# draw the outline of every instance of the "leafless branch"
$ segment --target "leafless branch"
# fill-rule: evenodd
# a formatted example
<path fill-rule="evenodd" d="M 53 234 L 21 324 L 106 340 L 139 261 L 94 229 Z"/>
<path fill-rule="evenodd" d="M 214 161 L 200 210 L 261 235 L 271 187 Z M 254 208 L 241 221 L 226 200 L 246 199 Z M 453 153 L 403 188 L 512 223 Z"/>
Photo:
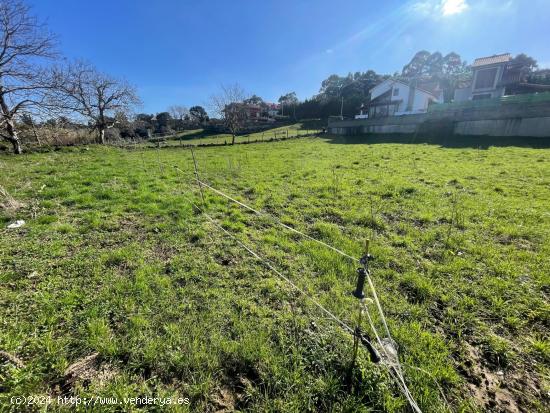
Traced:
<path fill-rule="evenodd" d="M 75 112 L 88 120 L 91 126 L 98 131 L 98 139 L 100 143 L 105 143 L 105 130 L 113 126 L 115 122 L 114 118 L 117 112 L 127 112 L 134 106 L 139 104 L 140 100 L 134 87 L 124 80 L 119 80 L 100 72 L 89 63 L 78 61 L 64 68 L 54 70 L 57 83 L 54 89 L 53 103 L 64 110 Z"/>
<path fill-rule="evenodd" d="M 31 15 L 29 7 L 20 0 L 1 0 L 0 5 L 0 125 L 2 129 L 2 137 L 12 143 L 15 153 L 21 153 L 21 146 L 16 127 L 15 118 L 21 111 L 34 107 L 45 105 L 45 94 L 51 87 L 49 72 L 42 67 L 43 59 L 51 59 L 57 56 L 55 48 L 55 38 L 37 18 Z"/>
<path fill-rule="evenodd" d="M 232 144 L 234 144 L 236 135 L 242 128 L 246 121 L 246 112 L 244 103 L 243 103 L 246 98 L 246 94 L 240 85 L 236 83 L 232 85 L 222 85 L 220 93 L 211 97 L 211 105 L 213 110 L 223 121 L 225 126 L 232 135 Z"/>

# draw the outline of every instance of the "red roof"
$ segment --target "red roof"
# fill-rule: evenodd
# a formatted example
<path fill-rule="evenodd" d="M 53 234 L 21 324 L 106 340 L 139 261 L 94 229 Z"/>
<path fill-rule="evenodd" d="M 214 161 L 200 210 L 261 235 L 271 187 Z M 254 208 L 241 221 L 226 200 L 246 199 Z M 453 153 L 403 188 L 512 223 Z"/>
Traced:
<path fill-rule="evenodd" d="M 474 64 L 473 62 L 473 67 L 477 67 L 482 66 L 496 64 L 505 63 L 509 62 L 512 58 L 509 52 L 504 54 L 502 54 L 485 57 L 475 59 Z"/>

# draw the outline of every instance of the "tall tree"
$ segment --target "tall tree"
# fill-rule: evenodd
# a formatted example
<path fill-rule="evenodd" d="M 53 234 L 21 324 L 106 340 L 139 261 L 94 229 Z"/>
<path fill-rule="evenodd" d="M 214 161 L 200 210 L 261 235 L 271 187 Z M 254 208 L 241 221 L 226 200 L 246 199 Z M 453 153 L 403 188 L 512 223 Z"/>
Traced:
<path fill-rule="evenodd" d="M 290 92 L 286 94 L 279 97 L 278 102 L 291 105 L 289 104 L 296 104 L 298 103 L 298 99 L 296 93 L 294 92 Z"/>
<path fill-rule="evenodd" d="M 115 114 L 121 112 L 127 112 L 134 106 L 140 103 L 135 88 L 123 80 L 117 79 L 98 71 L 95 67 L 88 63 L 82 62 L 77 62 L 66 68 L 58 71 L 56 77 L 59 81 L 55 98 L 55 104 L 66 110 L 75 112 L 88 120 L 91 127 L 96 130 L 98 143 L 105 144 L 105 131 L 115 125 L 116 121 Z"/>
<path fill-rule="evenodd" d="M 435 76 L 439 75 L 443 72 L 444 60 L 443 55 L 437 51 L 433 53 L 426 59 L 424 71 L 427 75 L 431 76 Z"/>
<path fill-rule="evenodd" d="M 32 110 L 45 108 L 45 93 L 51 88 L 51 79 L 48 72 L 40 65 L 46 59 L 51 59 L 55 57 L 54 44 L 54 37 L 35 17 L 30 15 L 29 7 L 19 0 L 1 0 L 0 6 L 0 136 L 12 144 L 14 152 L 18 154 L 22 152 L 21 144 L 17 129 L 16 118 L 21 114 Z"/>
<path fill-rule="evenodd" d="M 156 114 L 156 118 L 157 130 L 158 133 L 165 133 L 170 131 L 170 124 L 173 119 L 169 112 L 161 112 Z"/>
<path fill-rule="evenodd" d="M 312 100 L 302 103 L 296 109 L 298 116 L 303 116 L 303 109 L 311 114 L 316 105 L 319 115 L 313 117 L 325 118 L 330 115 L 340 114 L 340 112 L 350 115 L 354 115 L 359 109 L 359 107 L 370 99 L 369 93 L 372 88 L 389 76 L 381 75 L 372 70 L 364 72 L 349 73 L 348 75 L 343 77 L 336 75 L 332 75 L 323 81 L 318 95 Z"/>
<path fill-rule="evenodd" d="M 244 100 L 244 103 L 247 104 L 262 105 L 264 104 L 264 100 L 260 97 L 254 94 L 252 96 Z"/>
<path fill-rule="evenodd" d="M 134 120 L 134 124 L 135 130 L 138 135 L 142 137 L 150 137 L 154 126 L 153 121 L 154 115 L 150 114 L 140 113 L 135 116 Z"/>
<path fill-rule="evenodd" d="M 451 52 L 444 56 L 442 62 L 441 73 L 434 76 L 439 81 L 443 91 L 444 102 L 451 102 L 454 98 L 455 89 L 462 87 L 471 79 L 472 73 L 471 67 L 466 64 L 457 53 Z"/>
<path fill-rule="evenodd" d="M 443 61 L 442 70 L 443 74 L 448 75 L 455 75 L 459 74 L 465 70 L 466 66 L 466 62 L 462 62 L 461 56 L 454 52 L 451 52 L 444 56 Z"/>
<path fill-rule="evenodd" d="M 454 90 L 471 77 L 471 70 L 456 52 L 452 52 L 444 56 L 438 51 L 431 53 L 424 50 L 416 53 L 409 63 L 404 67 L 401 75 L 407 80 L 427 81 L 437 82 L 442 89 L 445 103 L 451 101 L 454 95 Z"/>
<path fill-rule="evenodd" d="M 245 92 L 239 84 L 235 84 L 227 86 L 222 85 L 220 93 L 211 97 L 211 101 L 213 109 L 221 118 L 225 126 L 232 136 L 231 144 L 234 145 L 236 136 L 240 131 L 246 122 L 247 118 L 245 101 L 246 99 Z"/>
<path fill-rule="evenodd" d="M 281 107 L 281 114 L 284 115 L 285 113 L 285 108 L 293 107 L 294 118 L 296 117 L 296 113 L 295 109 L 297 104 L 298 104 L 298 100 L 297 96 L 295 92 L 290 92 L 286 94 L 279 97 L 278 101 Z"/>
<path fill-rule="evenodd" d="M 402 76 L 407 77 L 416 77 L 428 74 L 429 70 L 428 62 L 431 56 L 431 53 L 425 50 L 423 50 L 416 53 L 409 63 L 403 67 Z"/>
<path fill-rule="evenodd" d="M 349 84 L 353 79 L 350 74 L 346 77 L 341 77 L 335 74 L 333 74 L 326 79 L 322 81 L 321 86 L 318 97 L 325 99 L 339 98 L 341 94 L 343 87 Z"/>
<path fill-rule="evenodd" d="M 201 125 L 208 120 L 208 115 L 205 109 L 201 106 L 196 105 L 198 106 L 194 106 L 189 109 L 189 114 L 192 120 L 200 125 Z"/>
<path fill-rule="evenodd" d="M 521 74 L 520 75 L 522 81 L 527 81 L 529 78 L 535 71 L 538 67 L 537 60 L 523 53 L 521 53 L 512 59 L 512 64 L 519 68 Z"/>

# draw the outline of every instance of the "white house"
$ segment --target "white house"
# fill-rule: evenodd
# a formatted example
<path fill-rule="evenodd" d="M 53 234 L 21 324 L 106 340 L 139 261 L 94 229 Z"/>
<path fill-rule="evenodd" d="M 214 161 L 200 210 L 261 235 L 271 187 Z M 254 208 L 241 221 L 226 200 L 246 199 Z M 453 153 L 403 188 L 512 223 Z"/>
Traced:
<path fill-rule="evenodd" d="M 437 89 L 429 91 L 415 84 L 415 82 L 407 82 L 395 79 L 387 79 L 370 90 L 371 99 L 367 106 L 368 110 L 368 117 L 373 118 L 391 116 L 396 116 L 421 113 L 427 112 L 428 106 L 431 102 L 442 103 L 442 94 L 441 90 Z M 364 115 L 362 110 L 361 115 Z"/>
<path fill-rule="evenodd" d="M 275 103 L 268 103 L 266 104 L 267 108 L 267 112 L 268 118 L 275 118 L 278 114 L 280 110 L 280 105 Z"/>

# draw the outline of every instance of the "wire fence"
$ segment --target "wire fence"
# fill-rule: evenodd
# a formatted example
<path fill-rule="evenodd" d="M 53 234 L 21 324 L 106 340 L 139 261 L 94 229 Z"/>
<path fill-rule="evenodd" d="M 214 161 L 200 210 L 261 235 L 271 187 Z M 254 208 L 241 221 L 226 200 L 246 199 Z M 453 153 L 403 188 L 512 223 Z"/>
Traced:
<path fill-rule="evenodd" d="M 521 105 L 542 103 L 546 102 L 550 102 L 550 92 L 545 92 L 541 93 L 526 94 L 516 95 L 512 95 L 495 98 L 476 100 L 471 100 L 460 102 L 453 102 L 428 105 L 428 113 L 443 112 L 457 110 L 474 109 L 493 108 L 497 108 L 508 105 Z"/>
<path fill-rule="evenodd" d="M 288 276 L 279 270 L 267 259 L 258 253 L 254 249 L 225 228 L 207 212 L 207 205 L 204 198 L 203 188 L 261 217 L 266 218 L 274 225 L 289 231 L 332 251 L 355 264 L 361 263 L 360 259 L 349 254 L 334 246 L 315 238 L 284 223 L 276 217 L 266 212 L 257 209 L 216 188 L 199 176 L 196 160 L 193 153 L 193 171 L 185 171 L 177 165 L 170 165 L 162 162 L 159 150 L 157 155 L 158 171 L 163 174 L 165 170 L 174 169 L 189 181 L 183 181 L 187 186 L 186 194 L 182 193 L 183 198 L 198 211 L 218 230 L 242 248 L 255 259 L 271 271 L 307 300 L 311 302 L 323 313 L 339 326 L 343 331 L 356 337 L 357 330 L 351 327 L 350 323 L 337 316 Z M 399 357 L 398 347 L 391 334 L 371 273 L 367 269 L 366 276 L 371 296 L 383 328 L 384 334 L 380 334 L 374 322 L 366 300 L 361 300 L 361 309 L 367 316 L 369 326 L 376 340 L 376 346 L 382 355 L 380 362 L 386 370 L 415 413 L 422 412 L 406 383 L 403 366 Z M 450 409 L 444 394 L 436 379 L 429 373 L 419 368 L 412 366 L 406 366 L 427 374 L 434 381 L 446 405 Z M 190 196 L 195 197 L 194 187 L 200 190 L 202 201 L 202 207 Z M 142 158 L 144 168 L 146 168 L 144 159 Z M 374 345 L 369 340 L 368 345 Z"/>
<path fill-rule="evenodd" d="M 135 139 L 121 139 L 109 143 L 112 146 L 129 149 L 156 148 L 175 148 L 179 147 L 183 148 L 198 147 L 212 147 L 229 146 L 235 144 L 249 144 L 265 142 L 273 142 L 304 138 L 316 136 L 324 131 L 321 129 L 306 129 L 302 130 L 296 129 L 286 129 L 284 130 L 263 132 L 246 135 L 236 135 L 234 143 L 231 135 L 224 134 L 212 135 L 206 135 L 198 137 L 188 138 L 186 136 L 176 137 L 172 135 L 165 137 L 155 137 L 143 140 Z"/>

